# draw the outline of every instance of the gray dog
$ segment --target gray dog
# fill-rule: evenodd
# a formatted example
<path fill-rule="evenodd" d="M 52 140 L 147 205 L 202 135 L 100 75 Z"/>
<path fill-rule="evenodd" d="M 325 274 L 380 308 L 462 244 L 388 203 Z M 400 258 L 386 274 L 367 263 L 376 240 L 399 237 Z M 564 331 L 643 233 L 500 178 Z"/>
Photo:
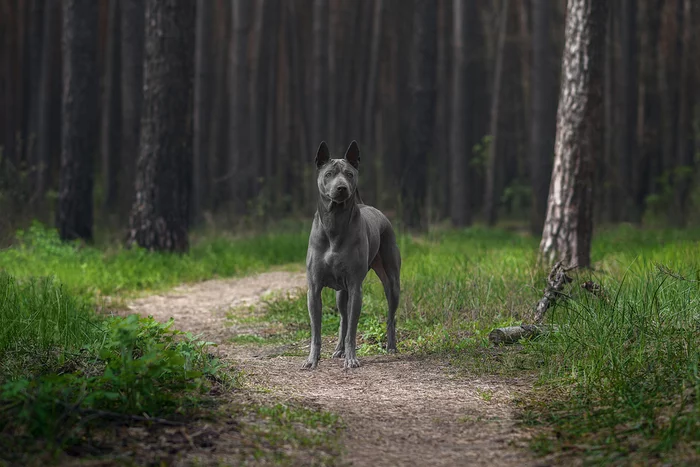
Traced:
<path fill-rule="evenodd" d="M 388 218 L 375 208 L 363 204 L 356 189 L 360 158 L 358 145 L 354 140 L 347 149 L 344 159 L 331 159 L 328 147 L 325 142 L 321 143 L 316 154 L 318 203 L 310 235 L 306 261 L 307 269 L 308 293 L 307 301 L 311 324 L 311 339 L 310 354 L 302 368 L 315 369 L 320 358 L 322 309 L 321 291 L 325 286 L 336 290 L 336 301 L 340 316 L 339 337 L 333 358 L 344 358 L 344 368 L 360 367 L 356 354 L 356 334 L 362 303 L 362 284 L 370 268 L 374 270 L 382 282 L 388 303 L 387 334 L 387 351 L 396 352 L 395 313 L 399 303 L 401 259 L 394 232 Z"/>

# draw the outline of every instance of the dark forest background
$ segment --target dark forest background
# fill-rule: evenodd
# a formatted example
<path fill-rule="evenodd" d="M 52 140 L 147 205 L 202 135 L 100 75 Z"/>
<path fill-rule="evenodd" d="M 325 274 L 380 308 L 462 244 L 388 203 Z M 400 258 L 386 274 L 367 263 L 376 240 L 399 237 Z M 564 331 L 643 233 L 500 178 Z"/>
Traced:
<path fill-rule="evenodd" d="M 393 221 L 409 228 L 449 220 L 456 226 L 507 221 L 529 224 L 536 233 L 542 232 L 552 165 L 566 6 L 565 0 L 237 0 L 192 0 L 192 25 L 183 25 L 178 34 L 192 36 L 181 48 L 191 59 L 191 96 L 171 96 L 192 125 L 193 164 L 172 162 L 191 179 L 188 213 L 192 226 L 260 225 L 273 219 L 312 215 L 315 201 L 314 154 L 320 140 L 326 140 L 337 158 L 354 138 L 362 150 L 361 189 L 364 200 L 388 212 Z M 146 2 L 138 0 L 67 1 L 77 10 L 94 8 L 81 17 L 96 19 L 85 25 L 67 19 L 60 0 L 0 0 L 0 229 L 5 235 L 31 218 L 54 223 L 59 195 L 62 139 L 66 137 L 65 88 L 66 66 L 79 67 L 98 87 L 80 94 L 76 132 L 88 133 L 82 164 L 94 177 L 94 224 L 125 232 L 134 206 L 143 108 Z M 595 160 L 594 223 L 627 222 L 681 226 L 700 221 L 700 192 L 697 188 L 700 108 L 695 86 L 700 76 L 698 21 L 700 7 L 690 0 L 622 0 L 610 2 L 605 44 L 603 152 Z M 96 48 L 67 60 L 65 50 L 71 36 L 71 27 Z"/>

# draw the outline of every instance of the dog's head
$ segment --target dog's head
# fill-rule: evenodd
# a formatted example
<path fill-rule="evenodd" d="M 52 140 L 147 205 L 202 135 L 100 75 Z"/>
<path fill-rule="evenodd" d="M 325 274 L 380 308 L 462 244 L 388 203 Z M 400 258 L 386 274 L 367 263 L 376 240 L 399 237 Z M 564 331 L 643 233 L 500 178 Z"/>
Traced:
<path fill-rule="evenodd" d="M 319 192 L 323 197 L 331 200 L 336 203 L 343 203 L 355 195 L 357 188 L 357 181 L 360 157 L 358 144 L 353 140 L 348 148 L 343 159 L 331 159 L 329 150 L 327 145 L 324 140 L 319 146 L 315 160 L 317 168 L 317 184 Z"/>

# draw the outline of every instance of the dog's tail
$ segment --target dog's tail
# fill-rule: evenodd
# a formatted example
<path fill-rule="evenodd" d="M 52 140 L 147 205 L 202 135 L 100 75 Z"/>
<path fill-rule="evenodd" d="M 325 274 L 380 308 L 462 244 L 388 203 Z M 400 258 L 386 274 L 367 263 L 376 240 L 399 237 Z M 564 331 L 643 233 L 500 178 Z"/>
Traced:
<path fill-rule="evenodd" d="M 365 204 L 363 201 L 359 192 L 359 188 L 356 188 L 355 193 L 355 200 L 357 204 Z"/>

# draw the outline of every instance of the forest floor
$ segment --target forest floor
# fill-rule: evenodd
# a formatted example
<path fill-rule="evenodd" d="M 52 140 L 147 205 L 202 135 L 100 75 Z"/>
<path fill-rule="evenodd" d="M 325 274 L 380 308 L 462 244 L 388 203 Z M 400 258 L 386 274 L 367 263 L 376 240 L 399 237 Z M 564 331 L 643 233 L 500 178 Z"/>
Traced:
<path fill-rule="evenodd" d="M 330 337 L 324 338 L 322 361 L 316 371 L 300 370 L 309 342 L 281 341 L 264 337 L 278 333 L 277 323 L 263 319 L 266 300 L 275 294 L 305 294 L 305 274 L 299 270 L 275 270 L 247 277 L 200 282 L 181 286 L 165 293 L 137 298 L 128 303 L 129 312 L 165 321 L 173 317 L 176 329 L 191 332 L 217 344 L 218 355 L 243 373 L 242 390 L 224 397 L 243 398 L 270 403 L 294 404 L 323 410 L 340 416 L 342 427 L 338 433 L 338 450 L 323 461 L 305 459 L 302 453 L 295 453 L 286 463 L 330 463 L 338 465 L 534 465 L 538 463 L 527 448 L 530 432 L 517 422 L 515 402 L 531 389 L 533 381 L 531 377 L 465 376 L 454 370 L 448 362 L 436 357 L 420 357 L 407 354 L 363 356 L 360 368 L 347 371 L 342 369 L 342 361 L 329 358 L 334 344 Z M 193 442 L 177 463 L 219 464 L 231 459 L 241 438 L 220 435 L 227 430 L 214 429 L 220 434 L 201 446 Z M 249 336 L 247 344 L 240 336 Z"/>

